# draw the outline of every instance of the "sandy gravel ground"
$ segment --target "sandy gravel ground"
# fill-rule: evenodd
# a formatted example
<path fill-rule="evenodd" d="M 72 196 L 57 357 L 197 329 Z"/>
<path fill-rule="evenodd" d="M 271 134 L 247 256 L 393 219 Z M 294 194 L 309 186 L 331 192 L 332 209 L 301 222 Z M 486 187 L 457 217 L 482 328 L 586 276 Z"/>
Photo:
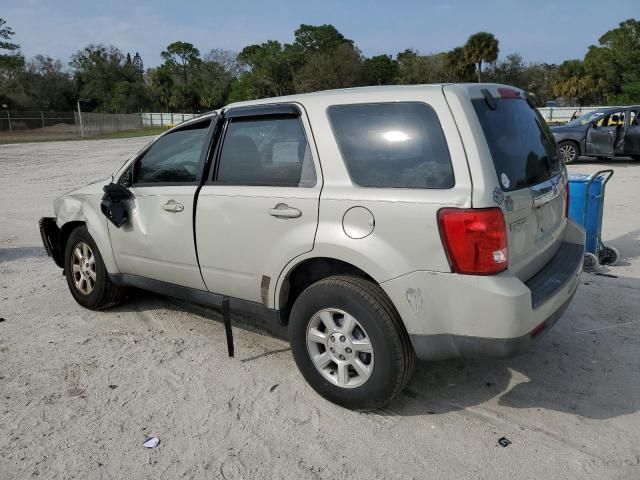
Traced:
<path fill-rule="evenodd" d="M 227 358 L 223 327 L 217 313 L 151 294 L 141 294 L 116 309 L 98 313 L 82 309 L 72 300 L 60 271 L 44 253 L 37 228 L 38 217 L 51 214 L 51 202 L 56 196 L 110 173 L 149 139 L 132 139 L 0 146 L 0 318 L 0 433 L 0 478 L 139 479 L 372 478 L 565 479 L 640 478 L 640 163 L 612 162 L 616 174 L 608 189 L 604 238 L 622 251 L 622 265 L 602 270 L 618 278 L 585 274 L 574 304 L 556 328 L 525 355 L 507 361 L 461 360 L 420 364 L 407 390 L 386 409 L 372 414 L 353 413 L 323 401 L 303 382 L 285 342 L 242 326 L 235 329 L 236 359 Z M 159 436 L 161 444 L 151 451 L 141 447 L 145 434 Z M 592 172 L 603 165 L 589 162 L 570 167 L 572 171 Z M 504 435 L 513 443 L 507 447 L 497 446 Z"/>

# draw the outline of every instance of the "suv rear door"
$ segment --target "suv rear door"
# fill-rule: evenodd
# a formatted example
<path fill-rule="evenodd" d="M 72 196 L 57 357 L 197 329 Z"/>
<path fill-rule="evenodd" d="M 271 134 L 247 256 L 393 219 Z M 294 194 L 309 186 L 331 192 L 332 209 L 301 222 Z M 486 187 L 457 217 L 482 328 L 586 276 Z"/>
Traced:
<path fill-rule="evenodd" d="M 628 123 L 625 131 L 624 142 L 624 154 L 637 156 L 640 155 L 640 108 L 634 107 L 628 111 Z"/>
<path fill-rule="evenodd" d="M 481 85 L 472 87 L 459 86 L 457 94 L 468 97 L 459 104 L 465 104 L 469 133 L 465 139 L 474 186 L 473 207 L 499 206 L 503 210 L 508 236 L 509 270 L 523 280 L 527 280 L 546 264 L 557 251 L 563 239 L 566 226 L 566 172 L 554 139 L 545 121 L 520 90 L 492 85 Z"/>
<path fill-rule="evenodd" d="M 201 272 L 208 289 L 215 293 L 268 304 L 269 285 L 278 279 L 270 277 L 274 272 L 280 272 L 292 258 L 312 250 L 317 226 L 321 181 L 319 164 L 307 135 L 310 130 L 306 118 L 298 106 L 290 104 L 232 108 L 226 111 L 221 143 L 216 151 L 213 171 L 198 195 L 196 217 L 196 241 Z"/>

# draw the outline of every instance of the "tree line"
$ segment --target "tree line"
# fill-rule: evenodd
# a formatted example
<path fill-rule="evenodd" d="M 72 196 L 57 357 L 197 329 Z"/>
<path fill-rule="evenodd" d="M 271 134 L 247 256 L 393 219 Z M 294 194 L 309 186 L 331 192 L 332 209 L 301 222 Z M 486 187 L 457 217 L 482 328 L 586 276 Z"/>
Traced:
<path fill-rule="evenodd" d="M 630 18 L 602 35 L 597 46 L 591 45 L 583 60 L 573 59 L 557 64 L 525 62 L 520 54 L 512 53 L 499 60 L 500 46 L 498 39 L 491 33 L 481 32 L 471 35 L 465 44 L 445 52 L 425 54 L 411 48 L 393 55 L 364 56 L 353 40 L 347 38 L 332 25 L 301 25 L 295 32 L 292 44 L 272 40 L 244 47 L 239 53 L 215 48 L 203 55 L 193 44 L 181 41 L 172 42 L 161 54 L 163 63 L 156 67 L 145 69 L 142 57 L 136 52 L 125 53 L 115 46 L 91 44 L 73 54 L 68 64 L 43 54 L 27 59 L 21 54 L 19 45 L 11 42 L 16 32 L 0 17 L 0 104 L 14 110 L 63 111 L 73 109 L 79 99 L 84 110 L 119 113 L 155 110 L 189 112 L 201 112 L 218 108 L 230 102 L 337 88 L 374 85 L 485 81 L 515 85 L 532 93 L 539 106 L 558 98 L 570 104 L 623 104 L 640 103 L 640 22 Z"/>

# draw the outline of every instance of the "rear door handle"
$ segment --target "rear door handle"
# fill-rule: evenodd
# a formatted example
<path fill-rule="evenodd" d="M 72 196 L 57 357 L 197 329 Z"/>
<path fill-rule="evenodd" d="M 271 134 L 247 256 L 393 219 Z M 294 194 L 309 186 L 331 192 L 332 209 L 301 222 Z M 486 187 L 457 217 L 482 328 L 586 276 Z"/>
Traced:
<path fill-rule="evenodd" d="M 182 212 L 184 209 L 184 205 L 180 203 L 178 203 L 173 200 L 169 200 L 167 203 L 162 205 L 162 209 L 166 211 L 178 213 L 178 212 Z"/>
<path fill-rule="evenodd" d="M 289 205 L 283 203 L 279 203 L 273 208 L 268 210 L 269 215 L 279 218 L 296 218 L 300 217 L 303 213 L 298 209 L 293 207 L 287 206 Z"/>

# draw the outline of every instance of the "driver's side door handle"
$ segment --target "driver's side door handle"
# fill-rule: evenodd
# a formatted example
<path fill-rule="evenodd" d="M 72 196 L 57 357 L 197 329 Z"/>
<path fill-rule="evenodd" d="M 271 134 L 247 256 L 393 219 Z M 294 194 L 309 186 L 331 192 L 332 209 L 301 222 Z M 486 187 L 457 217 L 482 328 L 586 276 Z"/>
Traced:
<path fill-rule="evenodd" d="M 184 205 L 180 203 L 178 203 L 173 200 L 169 200 L 167 203 L 162 205 L 162 209 L 166 211 L 178 213 L 183 211 L 184 209 Z"/>

